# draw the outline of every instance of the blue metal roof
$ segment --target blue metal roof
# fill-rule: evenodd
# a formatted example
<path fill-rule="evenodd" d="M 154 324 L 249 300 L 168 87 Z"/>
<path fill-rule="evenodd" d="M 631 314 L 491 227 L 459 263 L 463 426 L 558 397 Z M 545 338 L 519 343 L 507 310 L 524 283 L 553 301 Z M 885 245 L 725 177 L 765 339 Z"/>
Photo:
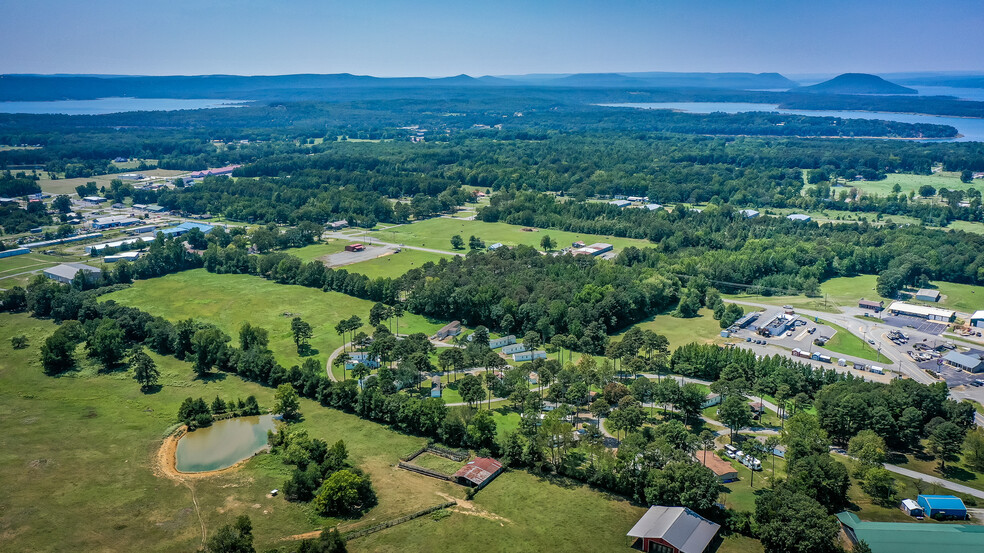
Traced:
<path fill-rule="evenodd" d="M 950 495 L 919 495 L 917 499 L 924 500 L 930 509 L 952 509 L 967 510 L 962 500 L 957 497 Z"/>

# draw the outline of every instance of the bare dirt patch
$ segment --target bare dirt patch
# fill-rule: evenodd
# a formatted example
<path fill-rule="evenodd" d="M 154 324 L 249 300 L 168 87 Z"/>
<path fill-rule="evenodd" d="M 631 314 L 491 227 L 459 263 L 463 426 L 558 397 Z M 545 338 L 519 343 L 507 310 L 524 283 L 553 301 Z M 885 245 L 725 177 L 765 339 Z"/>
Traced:
<path fill-rule="evenodd" d="M 187 426 L 182 426 L 175 432 L 164 439 L 152 462 L 153 471 L 156 476 L 182 482 L 189 480 L 201 479 L 229 473 L 237 470 L 252 457 L 243 460 L 227 468 L 211 471 L 190 473 L 178 471 L 176 467 L 176 451 L 178 442 L 187 430 Z"/>
<path fill-rule="evenodd" d="M 437 495 L 449 501 L 455 501 L 457 505 L 448 509 L 453 512 L 471 516 L 475 516 L 502 523 L 511 523 L 511 520 L 482 509 L 475 506 L 473 502 L 467 500 L 456 498 L 444 493 L 436 492 Z"/>

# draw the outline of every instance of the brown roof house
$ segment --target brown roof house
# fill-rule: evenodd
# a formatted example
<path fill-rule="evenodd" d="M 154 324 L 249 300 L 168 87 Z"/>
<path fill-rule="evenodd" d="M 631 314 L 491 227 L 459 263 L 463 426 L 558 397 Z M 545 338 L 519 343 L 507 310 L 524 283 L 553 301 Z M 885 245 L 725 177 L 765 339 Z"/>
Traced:
<path fill-rule="evenodd" d="M 712 470 L 722 483 L 732 482 L 738 480 L 738 473 L 731 463 L 722 459 L 713 451 L 705 450 L 696 452 L 697 460 Z"/>

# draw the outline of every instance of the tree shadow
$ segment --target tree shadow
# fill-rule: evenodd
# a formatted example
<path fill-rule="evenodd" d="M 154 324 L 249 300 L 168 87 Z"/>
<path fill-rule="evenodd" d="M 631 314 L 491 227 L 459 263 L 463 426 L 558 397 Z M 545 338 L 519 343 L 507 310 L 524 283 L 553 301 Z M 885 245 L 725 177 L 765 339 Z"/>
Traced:
<path fill-rule="evenodd" d="M 974 480 L 977 475 L 962 467 L 949 465 L 941 473 L 947 478 L 964 482 Z"/>
<path fill-rule="evenodd" d="M 227 374 L 223 372 L 210 372 L 196 376 L 196 380 L 207 383 L 212 382 L 219 382 L 223 381 L 227 378 Z"/>
<path fill-rule="evenodd" d="M 298 355 L 301 357 L 307 357 L 319 355 L 320 351 L 316 348 L 311 347 L 310 345 L 305 344 L 298 348 Z"/>
<path fill-rule="evenodd" d="M 163 386 L 159 384 L 153 384 L 155 385 L 145 386 L 141 387 L 141 392 L 146 395 L 153 395 L 159 393 L 163 388 Z"/>
<path fill-rule="evenodd" d="M 890 464 L 896 464 L 894 465 L 904 464 L 908 462 L 908 458 L 905 454 L 898 452 L 891 451 L 886 454 L 886 462 Z"/>

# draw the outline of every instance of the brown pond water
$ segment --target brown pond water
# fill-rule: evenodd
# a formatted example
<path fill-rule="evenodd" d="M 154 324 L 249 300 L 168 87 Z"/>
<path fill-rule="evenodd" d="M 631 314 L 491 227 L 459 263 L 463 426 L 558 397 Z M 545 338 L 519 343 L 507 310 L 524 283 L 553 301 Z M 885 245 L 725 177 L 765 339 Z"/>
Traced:
<path fill-rule="evenodd" d="M 277 430 L 272 414 L 257 416 L 233 418 L 215 422 L 212 426 L 195 430 L 186 434 L 179 440 L 176 450 L 176 469 L 181 472 L 204 472 L 223 469 L 233 465 L 240 461 L 248 458 L 263 449 L 267 443 L 267 430 Z"/>

